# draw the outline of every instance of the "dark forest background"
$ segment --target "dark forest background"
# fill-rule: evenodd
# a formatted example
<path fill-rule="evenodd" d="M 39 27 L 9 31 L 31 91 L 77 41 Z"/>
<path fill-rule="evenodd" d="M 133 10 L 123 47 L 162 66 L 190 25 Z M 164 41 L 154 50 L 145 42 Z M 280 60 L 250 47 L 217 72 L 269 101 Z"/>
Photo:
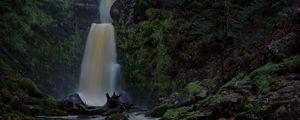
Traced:
<path fill-rule="evenodd" d="M 116 33 L 118 52 L 118 61 L 122 67 L 122 86 L 133 98 L 133 102 L 149 103 L 151 101 L 161 106 L 157 99 L 164 97 L 167 100 L 171 101 L 170 94 L 175 100 L 184 98 L 189 99 L 205 90 L 207 94 L 203 100 L 195 104 L 196 110 L 184 106 L 168 108 L 163 112 L 164 117 L 171 119 L 178 112 L 184 113 L 186 117 L 205 110 L 207 106 L 218 106 L 220 101 L 225 100 L 224 96 L 234 98 L 237 93 L 238 98 L 242 96 L 247 98 L 241 105 L 245 116 L 258 112 L 264 114 L 258 109 L 262 106 L 273 107 L 273 103 L 278 103 L 271 111 L 286 109 L 291 117 L 299 116 L 299 108 L 292 108 L 293 102 L 279 103 L 285 100 L 299 99 L 300 61 L 300 9 L 300 0 L 152 0 L 121 0 L 116 2 L 111 11 Z M 1 117 L 24 117 L 34 115 L 64 113 L 59 107 L 57 100 L 75 92 L 77 88 L 81 62 L 88 31 L 91 23 L 99 23 L 98 0 L 0 0 L 0 116 Z M 239 117 L 243 116 L 230 109 L 232 112 L 229 116 Z"/>

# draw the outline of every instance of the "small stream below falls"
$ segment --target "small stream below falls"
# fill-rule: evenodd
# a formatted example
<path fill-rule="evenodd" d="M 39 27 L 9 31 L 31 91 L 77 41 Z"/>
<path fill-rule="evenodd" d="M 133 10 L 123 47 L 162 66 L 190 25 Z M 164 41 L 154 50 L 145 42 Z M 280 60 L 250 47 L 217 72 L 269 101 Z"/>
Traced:
<path fill-rule="evenodd" d="M 96 115 L 92 116 L 76 115 L 69 115 L 67 116 L 37 116 L 38 119 L 45 120 L 105 120 L 105 116 Z M 145 112 L 147 111 L 146 107 L 142 106 L 144 107 L 135 107 L 129 112 L 125 112 L 124 115 L 128 117 L 128 120 L 159 120 L 159 118 L 155 118 L 147 117 L 145 116 Z"/>
<path fill-rule="evenodd" d="M 71 115 L 67 116 L 42 116 L 36 117 L 42 120 L 105 120 L 105 117 L 103 116 L 84 116 L 74 115 Z M 154 118 L 144 117 L 146 116 L 142 113 L 136 112 L 132 113 L 124 113 L 128 116 L 128 120 L 159 120 L 159 118 Z"/>

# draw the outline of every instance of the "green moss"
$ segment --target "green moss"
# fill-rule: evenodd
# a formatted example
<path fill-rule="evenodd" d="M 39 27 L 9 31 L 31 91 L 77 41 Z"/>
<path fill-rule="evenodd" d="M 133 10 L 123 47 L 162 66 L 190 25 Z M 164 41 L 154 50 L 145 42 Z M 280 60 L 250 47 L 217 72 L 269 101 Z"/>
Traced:
<path fill-rule="evenodd" d="M 259 76 L 255 77 L 255 84 L 258 90 L 261 94 L 265 94 L 269 92 L 271 88 L 271 80 L 273 79 L 270 75 L 267 75 L 263 76 Z"/>
<path fill-rule="evenodd" d="M 41 105 L 44 104 L 40 101 L 42 100 L 34 97 L 28 97 L 25 102 L 25 104 L 30 105 Z"/>
<path fill-rule="evenodd" d="M 219 89 L 218 93 L 222 92 L 222 91 L 233 88 L 235 86 L 236 82 L 240 80 L 245 76 L 244 73 L 239 73 L 238 75 L 234 77 Z"/>
<path fill-rule="evenodd" d="M 246 111 L 258 111 L 256 110 L 261 109 L 265 106 L 266 106 L 270 105 L 270 101 L 265 101 L 267 100 L 263 98 L 261 99 L 257 99 L 254 101 L 249 101 L 245 104 L 244 104 L 243 108 L 244 107 L 243 109 Z"/>
<path fill-rule="evenodd" d="M 50 96 L 51 97 L 49 97 L 44 101 L 44 105 L 49 107 L 56 108 L 57 108 L 58 104 L 58 102 L 55 98 Z"/>
<path fill-rule="evenodd" d="M 28 94 L 35 97 L 39 97 L 43 96 L 43 94 L 34 82 L 29 79 L 23 78 L 24 79 L 20 79 L 19 82 L 19 87 L 28 92 Z"/>
<path fill-rule="evenodd" d="M 2 71 L 6 74 L 9 74 L 14 73 L 14 70 L 7 64 L 1 59 L 0 60 L 0 64 L 1 68 L 0 66 L 0 71 Z"/>
<path fill-rule="evenodd" d="M 58 109 L 58 104 L 57 100 L 52 97 L 48 97 L 47 99 L 38 99 L 33 97 L 29 97 L 27 101 L 26 102 L 27 105 L 31 105 L 32 106 L 31 113 L 34 115 L 63 115 L 64 113 Z"/>
<path fill-rule="evenodd" d="M 160 117 L 164 115 L 168 108 L 169 108 L 167 104 L 163 104 L 159 106 L 154 108 L 148 113 L 145 115 L 152 117 Z"/>
<path fill-rule="evenodd" d="M 214 105 L 218 103 L 219 103 L 220 99 L 221 99 L 221 95 L 219 94 L 215 94 L 217 95 L 210 96 L 199 102 L 200 105 Z"/>
<path fill-rule="evenodd" d="M 167 111 L 163 116 L 164 119 L 173 119 L 177 118 L 178 120 L 178 117 L 182 116 L 187 113 L 189 112 L 187 111 L 191 108 L 189 107 L 180 107 L 182 108 L 171 109 L 167 110 Z"/>
<path fill-rule="evenodd" d="M 300 56 L 294 56 L 289 58 L 288 58 L 283 61 L 284 62 L 280 64 L 284 66 L 286 66 L 289 70 L 293 70 L 292 71 L 297 69 L 298 68 L 299 70 L 300 62 Z"/>
<path fill-rule="evenodd" d="M 19 113 L 8 113 L 6 114 L 2 114 L 4 115 L 0 116 L 0 119 L 11 120 L 35 120 L 33 117 L 27 116 L 23 114 Z"/>
<path fill-rule="evenodd" d="M 45 107 L 44 109 L 42 106 L 38 105 L 33 105 L 31 110 L 31 114 L 35 116 L 37 115 L 41 115 L 45 113 L 46 110 L 48 110 L 50 109 Z"/>
<path fill-rule="evenodd" d="M 245 111 L 250 111 L 254 109 L 255 107 L 253 104 L 249 103 L 245 105 L 244 108 Z"/>
<path fill-rule="evenodd" d="M 260 76 L 265 75 L 272 74 L 280 69 L 280 66 L 277 64 L 269 63 L 265 65 L 261 67 L 260 67 L 253 71 L 250 75 L 251 78 L 254 78 L 256 76 Z"/>
<path fill-rule="evenodd" d="M 190 82 L 192 83 L 187 84 L 185 88 L 184 87 L 185 92 L 191 95 L 196 94 L 200 92 L 201 92 L 202 88 L 201 86 L 194 82 Z"/>
<path fill-rule="evenodd" d="M 217 89 L 218 85 L 218 83 L 219 77 L 213 77 L 215 78 L 207 79 L 203 80 L 202 82 L 203 86 L 205 86 L 213 90 Z"/>
<path fill-rule="evenodd" d="M 272 81 L 270 81 L 274 78 L 272 78 L 272 74 L 280 69 L 280 65 L 278 64 L 269 63 L 265 65 L 260 67 L 255 70 L 249 75 L 250 77 L 250 78 L 254 79 L 254 82 L 257 89 L 260 94 L 265 94 L 269 92 L 271 88 L 271 85 Z"/>

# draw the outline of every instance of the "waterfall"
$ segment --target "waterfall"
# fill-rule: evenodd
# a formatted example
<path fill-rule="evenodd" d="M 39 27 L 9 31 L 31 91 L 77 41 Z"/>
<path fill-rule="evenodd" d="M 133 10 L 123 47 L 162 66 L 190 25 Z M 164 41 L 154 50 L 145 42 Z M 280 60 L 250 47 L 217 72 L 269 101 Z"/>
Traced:
<path fill-rule="evenodd" d="M 100 13 L 100 17 L 101 23 L 111 23 L 112 21 L 112 19 L 110 15 L 110 10 L 113 4 L 116 0 L 100 0 L 100 8 L 99 6 Z"/>
<path fill-rule="evenodd" d="M 114 28 L 112 24 L 111 25 L 112 20 L 110 16 L 110 9 L 115 0 L 100 0 L 100 19 L 102 24 L 97 24 L 93 23 L 90 29 L 85 49 L 82 63 L 81 68 L 80 80 L 79 89 L 79 94 L 81 98 L 87 105 L 94 106 L 101 106 L 106 103 L 106 99 L 105 94 L 107 93 L 112 94 L 117 90 L 116 87 L 117 75 L 120 68 L 116 61 L 117 57 L 116 50 L 116 46 L 114 34 Z"/>

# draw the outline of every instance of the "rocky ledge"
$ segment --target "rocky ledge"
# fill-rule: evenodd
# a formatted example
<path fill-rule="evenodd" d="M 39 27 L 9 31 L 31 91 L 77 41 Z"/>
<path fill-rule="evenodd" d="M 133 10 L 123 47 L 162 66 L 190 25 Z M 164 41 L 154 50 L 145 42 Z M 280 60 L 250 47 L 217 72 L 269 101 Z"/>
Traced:
<path fill-rule="evenodd" d="M 256 119 L 291 119 L 300 117 L 300 56 L 296 56 L 285 60 L 284 62 L 276 64 L 270 63 L 262 66 L 250 73 L 240 73 L 222 86 L 217 89 L 214 82 L 217 78 L 204 80 L 200 82 L 193 82 L 187 85 L 183 90 L 166 97 L 160 99 L 160 104 L 149 112 L 147 116 L 162 117 L 163 120 L 178 119 L 233 119 L 247 119 L 251 120 Z M 186 98 L 190 98 L 187 101 Z"/>

